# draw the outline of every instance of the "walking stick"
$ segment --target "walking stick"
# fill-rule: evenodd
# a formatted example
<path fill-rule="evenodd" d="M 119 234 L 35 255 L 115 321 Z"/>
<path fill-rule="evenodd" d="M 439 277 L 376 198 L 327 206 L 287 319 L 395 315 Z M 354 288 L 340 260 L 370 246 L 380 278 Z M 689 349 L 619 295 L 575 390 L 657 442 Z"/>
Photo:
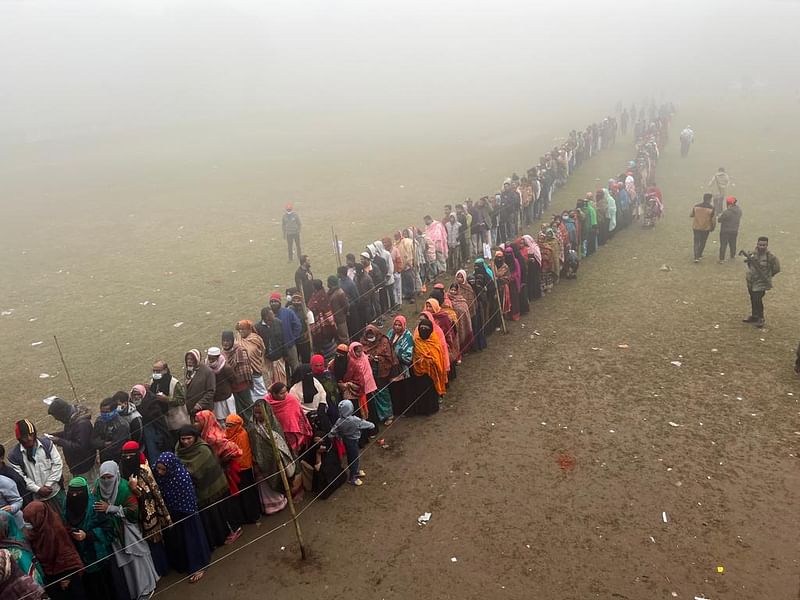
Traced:
<path fill-rule="evenodd" d="M 64 369 L 66 375 L 70 386 L 72 390 L 74 399 L 77 404 L 80 404 L 77 393 L 68 368 L 65 361 L 63 354 L 58 341 L 57 336 L 54 335 L 54 341 L 59 354 L 60 360 Z"/>
<path fill-rule="evenodd" d="M 501 320 L 502 329 L 504 334 L 508 334 L 507 328 L 504 317 L 503 309 L 503 305 L 500 301 L 498 281 L 497 279 L 494 280 L 495 286 L 496 298 L 497 298 Z"/>
<path fill-rule="evenodd" d="M 301 557 L 304 561 L 307 557 L 305 547 L 292 496 L 292 491 L 287 478 L 282 456 L 277 447 L 271 422 L 271 415 L 267 414 L 265 420 L 265 424 L 270 440 L 274 455 L 276 458 L 287 499 L 301 553 Z"/>

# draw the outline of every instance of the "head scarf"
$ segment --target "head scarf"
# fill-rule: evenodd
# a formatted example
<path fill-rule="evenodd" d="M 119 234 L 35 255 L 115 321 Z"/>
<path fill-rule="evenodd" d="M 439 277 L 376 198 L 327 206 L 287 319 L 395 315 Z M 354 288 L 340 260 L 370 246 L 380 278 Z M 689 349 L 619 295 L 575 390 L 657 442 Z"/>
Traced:
<path fill-rule="evenodd" d="M 467 304 L 469 313 L 471 317 L 474 317 L 477 309 L 476 296 L 474 289 L 468 281 L 468 277 L 466 271 L 462 269 L 456 273 L 456 281 L 458 284 L 460 292 Z"/>
<path fill-rule="evenodd" d="M 533 240 L 532 236 L 526 234 L 522 236 L 523 241 L 528 248 L 529 256 L 532 255 L 538 264 L 541 265 L 541 251 L 537 243 Z"/>
<path fill-rule="evenodd" d="M 433 324 L 433 335 L 430 337 L 436 337 L 440 341 L 445 359 L 446 370 L 450 371 L 450 355 L 448 346 L 446 342 L 446 337 L 441 327 L 437 322 L 432 312 L 425 310 L 420 313 L 421 318 L 423 316 Z M 418 327 L 415 331 L 415 340 Z"/>
<path fill-rule="evenodd" d="M 488 267 L 485 262 L 484 258 L 479 258 L 475 260 L 475 266 L 483 270 L 488 277 L 492 280 L 494 280 L 494 275 L 493 270 Z"/>
<path fill-rule="evenodd" d="M 73 407 L 63 399 L 55 397 L 48 408 L 48 414 L 52 416 L 60 422 L 66 425 L 69 421 L 73 412 Z"/>
<path fill-rule="evenodd" d="M 121 451 L 121 455 L 119 463 L 122 478 L 126 480 L 139 473 L 140 466 L 146 463 L 146 459 L 144 455 L 140 450 L 139 444 L 135 441 L 131 440 L 123 444 Z"/>
<path fill-rule="evenodd" d="M 168 509 L 172 514 L 191 514 L 199 510 L 193 481 L 191 476 L 177 456 L 171 452 L 162 452 L 156 462 L 163 465 L 166 469 L 166 475 L 160 475 L 156 470 L 155 477 Z"/>
<path fill-rule="evenodd" d="M 505 249 L 505 262 L 509 267 L 511 274 L 511 276 L 516 285 L 516 290 L 519 291 L 522 283 L 521 278 L 521 268 L 516 256 L 511 246 L 507 246 Z"/>
<path fill-rule="evenodd" d="M 83 563 L 59 515 L 47 505 L 40 501 L 34 500 L 23 509 L 24 520 L 32 526 L 27 535 L 32 548 L 45 574 L 51 576 L 76 571 L 83 568 Z"/>
<path fill-rule="evenodd" d="M 240 468 L 244 470 L 251 469 L 253 464 L 253 460 L 251 448 L 248 435 L 244 427 L 244 421 L 241 416 L 234 414 L 226 416 L 226 425 L 225 432 L 227 439 L 237 445 L 243 454 L 239 459 Z"/>
<path fill-rule="evenodd" d="M 141 384 L 136 384 L 138 385 L 134 385 L 131 389 L 131 394 L 134 390 L 135 391 L 139 393 L 142 399 L 144 398 L 147 392 L 147 390 L 145 386 Z"/>
<path fill-rule="evenodd" d="M 320 354 L 316 354 L 311 357 L 310 364 L 312 374 L 317 375 L 321 375 L 325 370 L 325 362 L 324 357 Z"/>
<path fill-rule="evenodd" d="M 364 351 L 359 358 L 355 356 L 355 348 L 364 346 L 358 342 L 354 342 L 350 344 L 348 352 L 348 367 L 343 379 L 347 382 L 354 382 L 359 385 L 359 395 L 369 394 L 377 389 L 369 359 Z"/>
<path fill-rule="evenodd" d="M 85 519 L 89 506 L 89 491 L 88 484 L 85 478 L 81 477 L 77 477 L 70 480 L 67 492 L 67 496 L 65 506 L 65 524 L 74 529 L 80 529 Z"/>
<path fill-rule="evenodd" d="M 242 449 L 227 438 L 225 429 L 220 426 L 212 412 L 207 410 L 202 410 L 197 413 L 195 417 L 195 421 L 200 430 L 200 435 L 205 442 L 210 446 L 219 460 L 223 464 L 242 456 Z"/>
<path fill-rule="evenodd" d="M 392 349 L 391 343 L 388 337 L 375 326 L 371 324 L 366 327 L 365 333 L 362 339 L 362 343 L 364 352 L 377 360 L 377 376 L 381 378 L 388 378 L 393 368 L 397 363 L 397 358 Z M 372 342 L 367 340 L 367 333 L 374 334 L 375 338 Z"/>
<path fill-rule="evenodd" d="M 115 505 L 116 503 L 121 477 L 119 466 L 113 461 L 106 461 L 101 464 L 95 490 L 99 497 L 110 505 Z M 104 478 L 103 475 L 111 475 L 111 478 Z"/>
<path fill-rule="evenodd" d="M 270 406 L 284 433 L 291 433 L 310 438 L 313 436 L 313 432 L 306 416 L 301 407 L 298 399 L 293 394 L 288 393 L 284 400 L 278 400 L 272 397 L 271 393 L 267 393 L 266 399 Z"/>

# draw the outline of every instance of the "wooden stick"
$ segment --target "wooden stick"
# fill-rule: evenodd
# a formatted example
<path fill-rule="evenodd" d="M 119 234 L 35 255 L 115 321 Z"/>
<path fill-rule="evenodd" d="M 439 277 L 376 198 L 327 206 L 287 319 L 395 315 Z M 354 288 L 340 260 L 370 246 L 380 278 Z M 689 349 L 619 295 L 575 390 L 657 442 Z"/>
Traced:
<path fill-rule="evenodd" d="M 54 341 L 59 354 L 60 360 L 64 369 L 76 403 L 80 405 L 80 401 L 77 394 L 76 389 L 72 380 L 69 370 L 67 366 L 61 349 L 58 341 L 57 336 L 54 335 Z"/>
<path fill-rule="evenodd" d="M 502 329 L 504 334 L 508 334 L 507 328 L 504 317 L 503 309 L 503 305 L 500 300 L 499 291 L 499 287 L 497 278 L 495 277 L 494 281 L 497 301 L 498 301 L 499 311 L 501 319 Z M 505 284 L 508 285 L 508 283 Z"/>
<path fill-rule="evenodd" d="M 307 556 L 299 523 L 297 517 L 292 495 L 292 490 L 289 484 L 286 474 L 282 455 L 279 451 L 275 439 L 270 418 L 271 416 L 268 412 L 265 416 L 265 425 L 269 435 L 274 455 L 277 459 L 280 473 L 287 499 L 301 553 L 301 557 L 304 561 Z"/>

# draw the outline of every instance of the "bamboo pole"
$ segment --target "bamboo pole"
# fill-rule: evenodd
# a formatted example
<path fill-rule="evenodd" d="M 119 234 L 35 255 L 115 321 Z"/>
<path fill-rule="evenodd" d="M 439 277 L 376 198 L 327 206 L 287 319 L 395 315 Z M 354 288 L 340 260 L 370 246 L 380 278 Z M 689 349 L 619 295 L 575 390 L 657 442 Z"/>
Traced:
<path fill-rule="evenodd" d="M 292 496 L 292 490 L 289 484 L 286 474 L 282 456 L 277 446 L 274 435 L 271 422 L 271 414 L 265 414 L 265 425 L 269 435 L 274 455 L 276 458 L 287 499 L 301 553 L 301 557 L 304 561 L 307 557 L 305 547 Z"/>
<path fill-rule="evenodd" d="M 54 340 L 60 359 L 68 380 L 70 386 L 72 390 L 74 399 L 77 404 L 81 404 L 79 399 L 72 379 L 57 338 L 54 334 Z"/>

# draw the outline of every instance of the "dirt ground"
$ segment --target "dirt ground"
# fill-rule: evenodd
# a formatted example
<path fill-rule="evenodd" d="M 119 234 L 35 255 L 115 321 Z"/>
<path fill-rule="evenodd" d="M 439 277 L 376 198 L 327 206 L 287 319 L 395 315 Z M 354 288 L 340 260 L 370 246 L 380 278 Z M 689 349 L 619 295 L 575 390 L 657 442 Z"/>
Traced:
<path fill-rule="evenodd" d="M 800 226 L 793 166 L 798 161 L 796 106 L 766 100 L 681 106 L 670 143 L 663 151 L 658 178 L 665 197 L 666 217 L 653 231 L 631 227 L 582 265 L 577 281 L 564 281 L 506 336 L 492 335 L 487 352 L 468 358 L 437 416 L 400 420 L 383 434 L 388 448 L 370 447 L 362 461 L 367 485 L 339 490 L 329 500 L 300 504 L 309 559 L 302 563 L 286 513 L 264 519 L 217 561 L 196 587 L 168 576 L 156 596 L 168 600 L 190 594 L 202 598 L 438 598 L 642 599 L 647 598 L 780 599 L 798 596 L 798 518 L 792 502 L 800 490 L 797 468 L 800 386 L 791 368 L 797 337 L 798 256 L 796 238 Z M 141 203 L 130 223 L 105 217 L 99 200 L 93 218 L 101 240 L 118 239 L 121 250 L 100 255 L 102 271 L 82 269 L 76 257 L 91 251 L 89 219 L 64 246 L 31 251 L 22 267 L 37 275 L 4 290 L 20 324 L 2 324 L 25 357 L 24 371 L 9 374 L 10 389 L 25 390 L 26 406 L 55 387 L 64 395 L 63 380 L 29 384 L 54 358 L 35 358 L 29 344 L 52 329 L 21 333 L 27 319 L 64 310 L 68 353 L 81 367 L 92 398 L 131 379 L 130 368 L 162 346 L 178 357 L 191 332 L 170 325 L 181 319 L 211 340 L 221 322 L 232 321 L 263 294 L 237 275 L 264 272 L 264 264 L 247 251 L 250 239 L 264 240 L 265 227 L 245 217 L 259 199 L 239 198 L 240 235 L 208 241 L 207 220 L 224 216 L 224 205 L 214 206 L 215 186 L 203 176 L 196 183 L 202 211 L 169 212 L 169 223 L 138 225 L 139 215 L 159 211 L 159 197 L 147 195 L 148 179 L 141 180 Z M 760 331 L 740 322 L 749 310 L 741 262 L 718 265 L 713 233 L 704 262 L 692 263 L 689 210 L 720 163 L 730 170 L 744 214 L 739 244 L 750 249 L 758 235 L 767 234 L 784 267 L 766 301 L 767 328 Z M 386 190 L 408 184 L 414 208 L 438 214 L 440 205 L 506 174 L 499 162 L 525 146 L 537 156 L 552 140 L 543 137 L 506 146 L 493 139 L 436 157 L 426 152 L 409 179 L 383 164 Z M 557 196 L 557 206 L 567 206 L 620 170 L 631 151 L 627 140 L 585 165 Z M 346 195 L 345 180 L 363 172 L 344 161 L 323 165 L 335 195 Z M 678 156 L 677 131 L 691 122 L 698 139 L 687 160 Z M 60 249 L 82 283 L 65 283 L 52 254 Z M 379 197 L 384 189 L 375 179 L 360 175 L 365 196 Z M 349 238 L 368 224 L 361 212 L 342 227 Z M 156 298 L 158 288 L 168 297 L 143 318 L 141 301 Z M 16 406 L 7 386 L 1 413 L 6 424 Z M 178 222 L 185 224 L 186 242 L 166 237 Z M 310 241 L 311 249 L 323 254 L 328 238 L 323 234 Z M 283 265 L 267 278 L 284 284 L 290 271 Z M 486 171 L 475 175 L 476 155 L 486 155 Z M 331 214 L 322 210 L 317 226 L 322 233 Z M 198 285 L 184 272 L 197 263 Z M 416 524 L 423 512 L 433 513 L 427 526 Z M 105 308 L 109 301 L 124 306 L 115 313 Z M 182 284 L 171 284 L 172 271 Z"/>
<path fill-rule="evenodd" d="M 492 335 L 488 352 L 468 358 L 441 411 L 431 418 L 402 419 L 383 435 L 389 448 L 371 447 L 361 461 L 368 474 L 365 487 L 342 489 L 328 500 L 303 505 L 302 526 L 311 557 L 301 563 L 291 527 L 278 528 L 286 515 L 263 519 L 194 589 L 168 578 L 157 594 L 167 600 L 191 592 L 205 598 L 258 598 L 267 593 L 286 598 L 484 598 L 632 599 L 653 598 L 796 598 L 798 593 L 798 517 L 793 502 L 800 488 L 796 466 L 800 388 L 791 368 L 797 338 L 798 246 L 791 241 L 800 224 L 791 186 L 791 132 L 790 107 L 756 111 L 743 123 L 741 104 L 694 112 L 689 107 L 678 115 L 675 130 L 691 122 L 698 140 L 688 159 L 680 159 L 675 138 L 663 151 L 658 178 L 665 195 L 666 217 L 653 231 L 631 227 L 582 265 L 577 282 L 563 282 L 505 337 Z M 784 267 L 767 299 L 767 328 L 760 331 L 740 322 L 749 310 L 740 261 L 717 264 L 715 233 L 702 263 L 692 263 L 689 211 L 720 162 L 730 169 L 744 213 L 740 245 L 751 248 L 757 235 L 767 234 Z M 629 152 L 625 144 L 589 163 L 557 197 L 562 207 L 615 172 Z M 416 524 L 423 512 L 433 513 L 427 526 Z"/>

